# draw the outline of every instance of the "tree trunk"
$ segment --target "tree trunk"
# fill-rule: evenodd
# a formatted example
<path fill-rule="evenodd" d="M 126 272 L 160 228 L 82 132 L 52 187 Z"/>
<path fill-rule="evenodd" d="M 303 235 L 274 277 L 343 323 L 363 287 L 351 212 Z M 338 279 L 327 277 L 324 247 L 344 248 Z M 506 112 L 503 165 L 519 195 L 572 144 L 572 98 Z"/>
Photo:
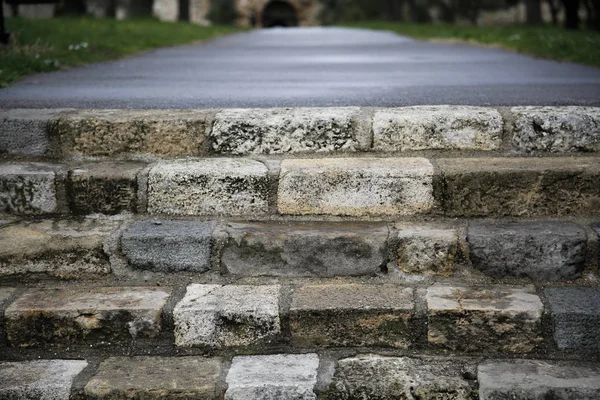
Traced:
<path fill-rule="evenodd" d="M 579 24 L 580 22 L 578 13 L 579 9 L 580 1 L 578 0 L 562 0 L 565 10 L 565 28 L 574 30 L 579 28 Z"/>
<path fill-rule="evenodd" d="M 543 21 L 542 22 L 541 8 L 541 4 L 540 0 L 526 0 L 526 23 L 529 25 L 541 25 Z"/>
<path fill-rule="evenodd" d="M 560 5 L 558 1 L 559 0 L 547 0 L 548 6 L 549 4 L 551 14 L 552 22 L 553 26 L 558 26 L 558 14 Z"/>

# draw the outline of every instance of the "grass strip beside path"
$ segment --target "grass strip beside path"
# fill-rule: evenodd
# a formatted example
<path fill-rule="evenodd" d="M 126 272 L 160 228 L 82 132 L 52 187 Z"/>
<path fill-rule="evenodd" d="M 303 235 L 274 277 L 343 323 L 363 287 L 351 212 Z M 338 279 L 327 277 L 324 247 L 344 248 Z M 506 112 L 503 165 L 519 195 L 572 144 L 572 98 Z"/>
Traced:
<path fill-rule="evenodd" d="M 600 32 L 586 30 L 580 31 L 568 31 L 550 26 L 535 27 L 527 26 L 485 27 L 436 24 L 420 24 L 377 21 L 368 21 L 343 24 L 350 27 L 392 31 L 397 33 L 419 39 L 455 41 L 497 46 L 540 57 L 562 61 L 566 61 L 596 66 L 600 66 Z"/>
<path fill-rule="evenodd" d="M 110 19 L 97 19 L 86 17 L 62 17 L 50 19 L 37 19 L 7 18 L 7 29 L 11 34 L 11 42 L 7 45 L 0 45 L 0 87 L 4 87 L 28 74 L 52 71 L 67 67 L 114 59 L 156 48 L 207 40 L 222 35 L 242 30 L 241 28 L 226 26 L 216 26 L 204 27 L 182 22 L 174 23 L 161 22 L 151 19 L 136 19 L 121 21 Z"/>

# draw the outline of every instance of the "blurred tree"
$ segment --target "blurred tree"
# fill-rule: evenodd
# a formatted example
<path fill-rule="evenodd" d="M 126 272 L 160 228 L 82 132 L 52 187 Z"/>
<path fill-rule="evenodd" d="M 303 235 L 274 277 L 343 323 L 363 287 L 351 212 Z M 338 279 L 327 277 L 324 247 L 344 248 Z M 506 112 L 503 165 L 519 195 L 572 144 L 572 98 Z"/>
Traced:
<path fill-rule="evenodd" d="M 584 0 L 584 6 L 586 10 L 587 14 L 587 27 L 596 30 L 600 30 L 600 0 Z"/>
<path fill-rule="evenodd" d="M 562 0 L 563 5 L 565 10 L 565 29 L 578 29 L 580 24 L 579 13 L 580 0 Z"/>
<path fill-rule="evenodd" d="M 526 8 L 526 23 L 529 25 L 538 25 L 542 24 L 541 4 L 541 0 L 525 0 Z"/>
<path fill-rule="evenodd" d="M 560 10 L 561 4 L 560 5 L 560 0 L 547 0 L 547 4 L 548 4 L 550 9 L 552 21 L 553 26 L 558 26 L 558 14 Z"/>
<path fill-rule="evenodd" d="M 216 24 L 230 25 L 235 23 L 238 17 L 234 2 L 234 0 L 212 0 L 209 13 L 208 12 L 207 18 L 212 22 Z"/>

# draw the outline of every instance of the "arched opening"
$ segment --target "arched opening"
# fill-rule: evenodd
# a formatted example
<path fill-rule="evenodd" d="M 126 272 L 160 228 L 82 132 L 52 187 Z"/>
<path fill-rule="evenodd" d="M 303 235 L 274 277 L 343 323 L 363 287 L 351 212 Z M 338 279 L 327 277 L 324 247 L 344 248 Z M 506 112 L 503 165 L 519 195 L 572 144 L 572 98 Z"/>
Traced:
<path fill-rule="evenodd" d="M 295 8 L 286 1 L 278 0 L 273 0 L 266 5 L 262 13 L 262 26 L 267 28 L 272 27 L 292 27 L 298 25 L 298 20 Z"/>

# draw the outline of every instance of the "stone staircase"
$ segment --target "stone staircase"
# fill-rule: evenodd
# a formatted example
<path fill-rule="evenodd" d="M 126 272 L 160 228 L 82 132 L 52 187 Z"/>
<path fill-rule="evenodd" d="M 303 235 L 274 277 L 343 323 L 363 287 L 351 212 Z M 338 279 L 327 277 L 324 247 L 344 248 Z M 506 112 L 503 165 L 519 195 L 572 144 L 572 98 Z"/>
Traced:
<path fill-rule="evenodd" d="M 598 236 L 600 232 L 600 109 L 576 107 L 528 107 L 500 108 L 440 106 L 389 109 L 327 108 L 212 110 L 5 110 L 0 112 L 0 295 L 0 399 L 482 399 L 600 399 L 600 289 Z"/>

